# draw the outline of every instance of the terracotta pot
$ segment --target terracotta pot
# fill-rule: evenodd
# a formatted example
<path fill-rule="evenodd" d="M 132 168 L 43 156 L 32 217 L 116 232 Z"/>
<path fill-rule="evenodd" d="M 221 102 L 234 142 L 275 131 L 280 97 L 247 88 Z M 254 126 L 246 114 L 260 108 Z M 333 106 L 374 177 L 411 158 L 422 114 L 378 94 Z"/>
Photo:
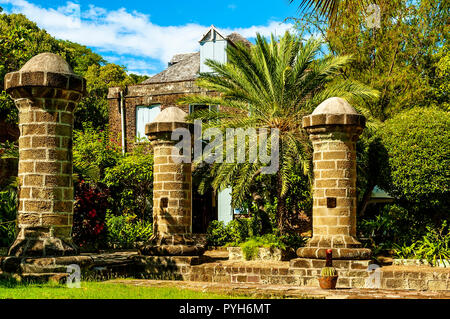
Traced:
<path fill-rule="evenodd" d="M 328 276 L 326 277 L 319 277 L 319 284 L 322 289 L 335 289 L 336 287 L 338 276 Z"/>

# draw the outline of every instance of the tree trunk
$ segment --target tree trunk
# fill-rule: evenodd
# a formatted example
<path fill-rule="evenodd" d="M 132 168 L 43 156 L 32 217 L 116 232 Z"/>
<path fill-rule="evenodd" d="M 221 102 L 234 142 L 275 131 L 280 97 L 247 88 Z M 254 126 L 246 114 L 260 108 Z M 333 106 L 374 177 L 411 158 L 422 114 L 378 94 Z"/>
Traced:
<path fill-rule="evenodd" d="M 278 172 L 277 177 L 277 193 L 278 197 L 277 212 L 277 226 L 281 234 L 285 234 L 287 231 L 289 227 L 288 223 L 287 214 L 286 200 L 285 195 L 281 195 L 282 187 L 282 183 L 281 174 L 282 173 Z"/>
<path fill-rule="evenodd" d="M 375 184 L 369 182 L 369 184 L 366 188 L 360 203 L 359 202 L 358 209 L 358 217 L 362 217 L 364 214 L 369 200 L 370 200 L 372 192 L 375 186 Z"/>

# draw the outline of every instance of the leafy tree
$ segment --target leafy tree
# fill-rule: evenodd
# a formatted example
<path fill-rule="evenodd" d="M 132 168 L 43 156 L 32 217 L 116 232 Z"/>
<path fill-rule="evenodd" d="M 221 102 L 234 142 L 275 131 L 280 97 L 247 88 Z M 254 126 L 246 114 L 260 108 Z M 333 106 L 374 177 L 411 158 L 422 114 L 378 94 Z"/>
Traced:
<path fill-rule="evenodd" d="M 0 14 L 0 84 L 3 89 L 5 73 L 19 70 L 31 57 L 43 52 L 51 52 L 62 56 L 69 64 L 76 74 L 83 76 L 87 79 L 88 94 L 79 104 L 75 112 L 75 129 L 81 129 L 85 126 L 95 127 L 99 129 L 105 129 L 108 122 L 108 105 L 106 97 L 108 88 L 112 86 L 123 86 L 138 83 L 146 79 L 146 76 L 127 74 L 125 67 L 107 63 L 104 58 L 97 54 L 87 47 L 79 44 L 68 41 L 58 40 L 49 35 L 45 30 L 41 29 L 34 23 L 21 14 Z M 18 123 L 18 112 L 12 100 L 4 91 L 0 91 L 0 118 L 12 123 Z"/>
<path fill-rule="evenodd" d="M 4 84 L 4 77 L 6 73 L 16 71 L 22 67 L 25 62 L 35 55 L 44 52 L 51 52 L 59 54 L 65 57 L 65 52 L 62 45 L 45 31 L 38 28 L 36 24 L 27 19 L 23 14 L 0 14 L 0 86 L 3 90 Z M 11 98 L 2 90 L 0 93 L 0 119 L 5 119 L 7 122 L 14 123 L 18 122 L 18 112 Z"/>
<path fill-rule="evenodd" d="M 448 129 L 450 125 L 450 113 L 433 108 L 415 109 L 402 113 L 387 121 L 379 134 L 383 144 L 389 155 L 389 160 L 385 162 L 382 168 L 382 182 L 381 186 L 393 196 L 398 199 L 399 203 L 420 218 L 424 214 L 438 221 L 442 218 L 449 219 L 450 203 L 450 134 Z"/>
<path fill-rule="evenodd" d="M 130 73 L 129 76 L 131 78 L 132 82 L 132 84 L 138 84 L 144 81 L 150 77 L 146 75 L 141 75 Z"/>
<path fill-rule="evenodd" d="M 74 72 L 79 75 L 84 76 L 90 66 L 94 65 L 99 66 L 104 65 L 108 62 L 104 58 L 87 47 L 70 41 L 60 40 L 60 42 L 64 47 L 66 52 L 67 58 L 68 63 L 71 65 Z"/>
<path fill-rule="evenodd" d="M 400 0 L 388 1 L 375 1 L 380 8 L 380 28 L 369 28 L 366 20 L 367 15 L 361 2 L 355 0 L 347 1 L 349 5 L 339 2 L 337 10 L 337 23 L 330 23 L 316 14 L 305 14 L 296 21 L 296 27 L 301 36 L 308 34 L 320 34 L 326 43 L 321 49 L 324 54 L 331 53 L 335 55 L 352 54 L 355 58 L 343 69 L 343 77 L 350 80 L 357 80 L 380 91 L 380 98 L 353 105 L 368 118 L 367 127 L 357 144 L 358 158 L 358 207 L 361 214 L 364 210 L 365 204 L 370 197 L 374 186 L 381 182 L 379 173 L 381 165 L 386 161 L 386 151 L 376 133 L 382 126 L 382 122 L 391 118 L 402 111 L 417 107 L 435 106 L 444 110 L 449 110 L 448 95 L 450 85 L 449 66 L 449 53 L 447 41 L 449 31 L 448 18 L 449 2 L 427 0 L 413 1 Z"/>
<path fill-rule="evenodd" d="M 431 0 L 410 1 L 402 0 L 381 0 L 376 2 L 380 9 L 380 28 L 369 28 L 366 20 L 367 16 L 360 1 L 348 1 L 347 5 L 340 1 L 337 8 L 338 15 L 336 24 L 331 25 L 316 15 L 306 15 L 297 21 L 297 28 L 301 34 L 319 32 L 326 41 L 324 52 L 330 52 L 335 55 L 353 54 L 354 60 L 344 69 L 343 76 L 347 79 L 357 80 L 380 91 L 380 99 L 360 105 L 360 110 L 370 119 L 384 121 L 403 110 L 418 106 L 427 106 L 431 104 L 442 104 L 448 93 L 442 93 L 440 88 L 448 85 L 449 76 L 443 76 L 448 54 L 447 38 L 449 33 L 448 15 L 449 3 Z"/>
<path fill-rule="evenodd" d="M 288 191 L 292 183 L 291 172 L 298 164 L 302 169 L 307 179 L 311 154 L 308 136 L 302 128 L 302 117 L 312 111 L 316 106 L 329 97 L 340 96 L 351 101 L 376 97 L 377 92 L 354 81 L 340 81 L 329 87 L 325 88 L 351 59 L 349 56 L 327 56 L 320 59 L 315 59 L 322 42 L 312 39 L 304 43 L 296 37 L 287 32 L 278 42 L 272 35 L 271 42 L 257 34 L 256 45 L 250 48 L 240 45 L 227 48 L 228 63 L 224 64 L 210 60 L 205 63 L 215 72 L 201 74 L 196 85 L 221 93 L 216 97 L 202 95 L 188 96 L 180 100 L 181 104 L 194 103 L 224 106 L 221 111 L 195 111 L 193 117 L 204 119 L 204 128 L 215 127 L 222 131 L 224 137 L 227 128 L 271 128 L 279 130 L 279 169 L 276 175 L 277 200 L 277 226 L 282 233 L 287 232 L 287 221 L 289 213 L 286 204 Z M 262 163 L 224 163 L 213 163 L 211 173 L 214 177 L 213 185 L 215 189 L 232 185 L 233 189 L 232 197 L 235 204 L 243 201 L 253 181 L 262 171 Z M 258 144 L 248 141 L 247 148 L 249 152 L 257 148 Z"/>
<path fill-rule="evenodd" d="M 73 156 L 74 172 L 78 174 L 81 178 L 95 184 L 101 183 L 105 176 L 106 169 L 115 166 L 122 155 L 120 147 L 111 139 L 108 131 L 98 131 L 90 127 L 86 127 L 84 131 L 74 130 L 74 141 Z"/>
<path fill-rule="evenodd" d="M 106 173 L 103 181 L 109 189 L 111 195 L 114 199 L 113 212 L 116 214 L 133 213 L 142 219 L 149 219 L 152 215 L 151 210 L 152 206 L 153 174 L 153 155 L 146 152 L 145 147 L 142 146 L 134 148 L 132 152 L 127 154 L 119 159 L 116 166 L 112 167 L 106 169 Z"/>
<path fill-rule="evenodd" d="M 85 57 L 81 55 L 81 62 L 78 56 L 75 60 L 80 71 L 86 68 L 83 74 L 87 82 L 87 95 L 78 105 L 75 115 L 75 121 L 74 125 L 76 129 L 81 129 L 85 126 L 95 127 L 99 129 L 105 129 L 108 122 L 108 109 L 109 105 L 107 99 L 107 95 L 109 87 L 118 86 L 123 87 L 127 85 L 137 84 L 147 78 L 146 76 L 141 76 L 133 74 L 127 75 L 125 67 L 110 63 L 102 65 L 102 60 L 93 61 L 93 57 L 89 58 L 89 53 Z M 78 48 L 79 51 L 83 49 Z"/>
<path fill-rule="evenodd" d="M 447 42 L 432 56 L 432 67 L 428 68 L 431 88 L 431 91 L 428 97 L 430 102 L 429 104 L 440 108 L 444 110 L 450 111 L 450 99 L 449 95 L 450 89 L 450 52 Z"/>

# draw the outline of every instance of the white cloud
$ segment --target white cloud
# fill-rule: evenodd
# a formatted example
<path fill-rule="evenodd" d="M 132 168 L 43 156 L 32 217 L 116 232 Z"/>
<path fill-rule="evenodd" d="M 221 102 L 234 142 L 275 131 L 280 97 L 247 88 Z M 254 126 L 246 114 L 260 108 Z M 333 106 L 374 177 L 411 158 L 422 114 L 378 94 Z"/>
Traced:
<path fill-rule="evenodd" d="M 160 26 L 152 23 L 149 16 L 136 11 L 130 12 L 123 8 L 111 11 L 90 4 L 87 8 L 80 8 L 79 4 L 67 0 L 65 6 L 58 7 L 57 9 L 40 7 L 26 0 L 0 0 L 0 3 L 10 4 L 11 11 L 25 14 L 30 20 L 34 21 L 41 27 L 45 29 L 52 35 L 58 38 L 73 41 L 94 48 L 98 51 L 110 54 L 133 56 L 137 59 L 126 59 L 120 63 L 126 65 L 129 70 L 135 70 L 140 73 L 144 70 L 149 71 L 156 68 L 150 66 L 144 67 L 145 59 L 158 60 L 160 67 L 166 64 L 174 54 L 197 51 L 199 47 L 198 41 L 209 27 L 193 23 L 176 26 Z M 218 28 L 225 34 L 233 32 L 238 32 L 245 37 L 252 38 L 258 33 L 268 37 L 271 33 L 282 35 L 284 31 L 291 28 L 293 24 L 281 23 L 272 21 L 265 25 L 246 28 Z"/>
<path fill-rule="evenodd" d="M 136 58 L 125 56 L 104 55 L 103 58 L 109 62 L 114 63 L 120 65 L 125 65 L 130 73 L 141 75 L 151 75 L 149 72 L 153 74 L 159 69 L 155 66 L 151 64 L 150 65 L 148 60 L 140 58 Z"/>

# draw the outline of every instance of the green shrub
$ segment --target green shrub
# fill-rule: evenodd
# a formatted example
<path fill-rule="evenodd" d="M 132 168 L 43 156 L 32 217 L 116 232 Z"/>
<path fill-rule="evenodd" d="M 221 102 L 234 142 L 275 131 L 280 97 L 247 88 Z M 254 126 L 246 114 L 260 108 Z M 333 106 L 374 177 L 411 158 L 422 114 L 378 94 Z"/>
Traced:
<path fill-rule="evenodd" d="M 151 215 L 152 201 L 153 167 L 153 156 L 149 153 L 144 145 L 138 145 L 132 151 L 123 155 L 120 147 L 110 135 L 107 130 L 101 131 L 97 131 L 87 126 L 83 132 L 79 131 L 74 131 L 74 153 L 73 151 L 74 172 L 78 174 L 80 180 L 85 180 L 95 185 L 103 191 L 107 191 L 109 195 L 109 211 L 118 215 L 122 214 L 123 212 L 136 214 L 141 218 L 145 218 L 145 215 Z"/>
<path fill-rule="evenodd" d="M 84 131 L 74 131 L 73 152 L 73 157 L 74 173 L 79 174 L 80 179 L 84 179 L 92 183 L 97 183 L 101 182 L 105 176 L 105 172 L 107 168 L 114 167 L 122 156 L 121 149 L 110 136 L 108 130 L 98 131 L 87 126 Z"/>
<path fill-rule="evenodd" d="M 240 245 L 245 260 L 251 260 L 256 258 L 258 253 L 259 248 L 262 247 L 260 242 L 257 240 L 253 238 L 245 242 Z"/>
<path fill-rule="evenodd" d="M 245 218 L 241 218 L 239 219 L 235 219 L 229 222 L 226 227 L 226 230 L 229 236 L 229 245 L 232 246 L 236 246 L 243 242 L 248 238 L 250 237 L 250 229 L 251 219 Z"/>
<path fill-rule="evenodd" d="M 0 143 L 0 158 L 17 158 L 18 160 L 19 154 L 18 146 L 17 142 L 11 142 L 7 141 L 3 143 Z"/>
<path fill-rule="evenodd" d="M 416 108 L 399 114 L 390 120 L 386 121 L 384 126 L 379 132 L 382 142 L 388 153 L 389 159 L 382 168 L 382 187 L 398 200 L 401 205 L 418 214 L 416 216 L 428 215 L 434 218 L 436 225 L 442 218 L 449 219 L 450 206 L 450 113 L 432 108 Z"/>
<path fill-rule="evenodd" d="M 294 249 L 295 250 L 296 250 L 301 247 L 302 247 L 306 244 L 307 240 L 306 238 L 299 235 L 300 234 L 292 233 L 287 233 L 285 234 L 280 236 L 280 240 L 284 245 L 285 247 L 289 247 Z"/>
<path fill-rule="evenodd" d="M 17 194 L 15 190 L 0 191 L 0 247 L 9 247 L 14 241 L 16 233 L 16 223 L 15 223 L 17 212 Z"/>
<path fill-rule="evenodd" d="M 249 230 L 251 221 L 245 217 L 241 219 L 236 219 L 231 221 L 226 225 L 221 221 L 215 220 L 211 221 L 207 229 L 207 241 L 209 246 L 237 246 L 248 238 L 250 232 Z"/>
<path fill-rule="evenodd" d="M 430 222 L 428 218 L 418 218 L 406 209 L 396 204 L 389 204 L 373 212 L 374 216 L 370 217 L 366 217 L 358 221 L 358 229 L 360 233 L 358 237 L 368 239 L 367 247 L 372 249 L 373 255 L 388 253 L 393 249 L 395 245 L 410 245 L 415 241 L 420 239 L 426 232 L 426 228 Z"/>
<path fill-rule="evenodd" d="M 230 222 L 225 226 L 223 222 L 215 220 L 210 223 L 207 232 L 207 241 L 209 246 L 238 246 L 243 243 L 257 240 L 259 247 L 275 247 L 285 249 L 286 247 L 290 247 L 294 249 L 304 246 L 306 239 L 298 234 L 292 233 L 281 235 L 275 230 L 275 232 L 261 235 L 259 234 L 253 235 L 252 228 L 253 218 L 243 218 L 241 219 L 236 219 Z"/>
<path fill-rule="evenodd" d="M 248 260 L 254 259 L 257 256 L 259 247 L 272 248 L 285 249 L 288 247 L 284 243 L 281 237 L 274 234 L 266 234 L 262 236 L 251 237 L 247 240 L 239 245 L 241 248 L 245 259 Z"/>
<path fill-rule="evenodd" d="M 405 258 L 424 259 L 435 266 L 438 260 L 442 262 L 446 259 L 450 259 L 450 233 L 447 221 L 444 221 L 439 229 L 435 229 L 430 227 L 427 227 L 428 232 L 421 239 L 409 246 L 396 246 L 395 255 L 399 258 Z"/>
<path fill-rule="evenodd" d="M 107 231 L 107 241 L 110 246 L 115 245 L 115 248 L 133 248 L 133 244 L 137 242 L 143 242 L 148 241 L 152 234 L 152 222 L 147 220 L 141 220 L 134 214 L 125 214 L 118 216 L 108 214 L 105 219 Z"/>
<path fill-rule="evenodd" d="M 394 255 L 396 258 L 403 259 L 418 259 L 418 257 L 416 254 L 415 249 L 416 251 L 417 242 L 415 242 L 409 245 L 405 244 L 401 245 L 397 244 L 394 244 Z"/>
<path fill-rule="evenodd" d="M 207 235 L 206 233 L 207 242 L 209 246 L 225 246 L 230 240 L 230 238 L 225 225 L 222 221 L 215 220 L 211 221 L 207 229 Z"/>
<path fill-rule="evenodd" d="M 146 153 L 144 147 L 136 147 L 133 151 L 118 159 L 115 166 L 111 167 L 105 169 L 105 176 L 102 182 L 109 188 L 109 192 L 111 197 L 112 211 L 117 214 L 128 213 L 132 213 L 136 214 L 141 218 L 146 218 L 147 215 L 151 216 L 153 182 L 153 155 Z"/>

